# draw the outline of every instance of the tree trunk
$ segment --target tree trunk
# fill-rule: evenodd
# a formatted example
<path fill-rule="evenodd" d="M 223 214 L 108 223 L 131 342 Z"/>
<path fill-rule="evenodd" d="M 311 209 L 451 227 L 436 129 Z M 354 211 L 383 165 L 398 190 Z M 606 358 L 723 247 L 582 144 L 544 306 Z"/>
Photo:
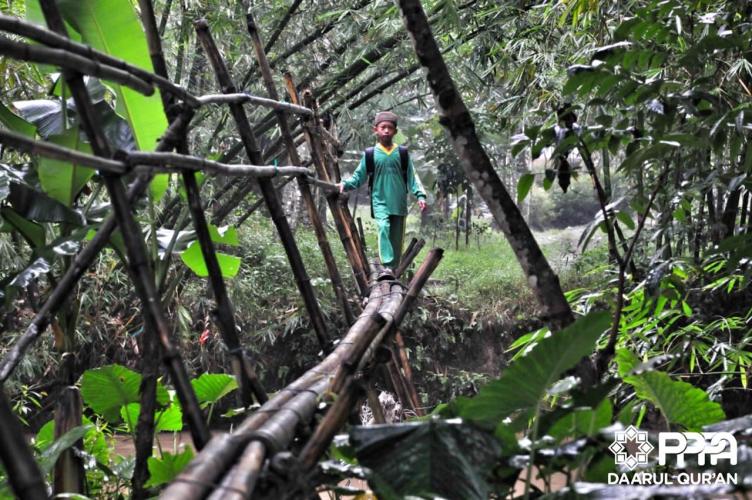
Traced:
<path fill-rule="evenodd" d="M 398 0 L 404 21 L 413 43 L 418 60 L 427 72 L 427 79 L 433 93 L 440 117 L 440 122 L 447 130 L 467 177 L 474 183 L 478 192 L 482 196 L 512 247 L 533 291 L 543 310 L 543 317 L 553 331 L 558 331 L 574 321 L 574 317 L 561 289 L 558 278 L 545 258 L 513 199 L 496 173 L 476 134 L 473 120 L 454 84 L 431 32 L 426 16 L 418 0 Z"/>
<path fill-rule="evenodd" d="M 466 197 L 465 220 L 465 242 L 466 248 L 469 244 L 471 221 L 472 199 L 473 190 L 472 192 L 472 187 L 468 184 L 466 188 Z"/>

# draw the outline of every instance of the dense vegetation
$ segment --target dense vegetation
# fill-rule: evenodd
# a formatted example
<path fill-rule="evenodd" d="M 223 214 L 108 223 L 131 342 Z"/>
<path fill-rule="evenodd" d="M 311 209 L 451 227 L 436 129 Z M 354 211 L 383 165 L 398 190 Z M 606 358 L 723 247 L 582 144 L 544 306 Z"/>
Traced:
<path fill-rule="evenodd" d="M 552 322 L 503 235 L 493 209 L 447 133 L 396 6 L 389 2 L 154 0 L 168 77 L 196 96 L 220 92 L 192 23 L 205 17 L 240 90 L 267 96 L 248 42 L 245 12 L 252 11 L 280 86 L 285 69 L 302 88 L 313 87 L 323 113 L 338 124 L 341 169 L 349 173 L 372 138 L 368 125 L 375 110 L 392 109 L 403 117 L 397 141 L 407 143 L 429 193 L 429 214 L 410 213 L 408 233 L 448 250 L 421 303 L 403 328 L 421 400 L 432 416 L 403 426 L 353 427 L 306 485 L 346 492 L 341 479 L 363 475 L 381 498 L 411 495 L 478 498 L 577 492 L 603 496 L 653 494 L 634 486 L 606 485 L 608 475 L 618 471 L 609 447 L 616 431 L 629 424 L 652 432 L 725 430 L 739 440 L 739 464 L 711 470 L 738 473 L 737 485 L 689 486 L 673 495 L 708 495 L 749 488 L 747 429 L 752 415 L 749 262 L 752 251 L 751 142 L 752 5 L 745 1 L 678 0 L 495 2 L 423 1 L 435 37 L 497 175 L 512 193 L 560 280 L 576 321 L 570 325 Z M 62 451 L 82 446 L 90 497 L 130 495 L 135 460 L 111 446 L 113 434 L 136 434 L 144 325 L 139 298 L 132 288 L 122 235 L 117 232 L 53 319 L 48 330 L 2 383 L 17 416 L 27 425 L 42 472 L 49 474 Z M 0 353 L 6 356 L 111 208 L 104 177 L 88 168 L 3 147 L 0 159 Z M 207 209 L 242 339 L 268 389 L 279 390 L 318 360 L 319 348 L 273 225 L 264 210 L 248 213 L 260 197 L 257 190 L 235 199 L 234 180 L 219 175 L 200 180 Z M 246 412 L 232 400 L 236 387 L 218 328 L 195 233 L 183 231 L 189 221 L 185 186 L 177 176 L 160 175 L 135 208 L 165 308 L 176 333 L 199 400 L 212 425 L 225 428 Z M 0 123 L 6 129 L 90 153 L 71 92 L 56 68 L 5 57 L 0 62 Z M 139 15 L 149 1 L 58 1 L 73 38 L 151 70 L 152 66 Z M 158 93 L 146 98 L 118 84 L 91 78 L 86 83 L 108 140 L 119 149 L 152 150 L 169 122 Z M 346 327 L 295 183 L 279 189 L 327 325 L 341 333 Z M 202 108 L 192 122 L 187 149 L 196 155 L 229 163 L 248 162 L 227 107 Z M 156 492 L 191 460 L 192 450 L 158 444 L 141 494 Z M 82 391 L 85 425 L 56 438 L 51 420 L 56 399 L 74 382 Z M 287 164 L 272 115 L 263 107 L 247 107 L 267 163 Z M 157 386 L 157 431 L 182 431 L 183 413 L 169 380 Z M 0 6 L 4 14 L 45 24 L 37 0 L 9 0 Z M 351 196 L 351 207 L 364 221 L 369 250 L 376 247 L 364 192 Z M 343 250 L 333 244 L 340 269 L 349 268 Z M 673 473 L 686 469 L 672 465 L 657 470 Z M 691 462 L 688 472 L 712 468 Z M 347 274 L 348 293 L 357 293 Z"/>

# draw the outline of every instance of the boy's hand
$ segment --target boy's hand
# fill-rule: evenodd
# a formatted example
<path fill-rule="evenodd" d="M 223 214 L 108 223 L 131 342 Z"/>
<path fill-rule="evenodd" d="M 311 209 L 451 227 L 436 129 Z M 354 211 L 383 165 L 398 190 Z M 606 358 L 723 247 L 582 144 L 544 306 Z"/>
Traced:
<path fill-rule="evenodd" d="M 338 183 L 336 184 L 337 186 L 340 194 L 344 193 L 344 183 Z"/>
<path fill-rule="evenodd" d="M 421 198 L 422 199 L 418 199 L 418 204 L 420 208 L 421 212 L 425 211 L 427 207 L 427 204 L 425 200 Z"/>

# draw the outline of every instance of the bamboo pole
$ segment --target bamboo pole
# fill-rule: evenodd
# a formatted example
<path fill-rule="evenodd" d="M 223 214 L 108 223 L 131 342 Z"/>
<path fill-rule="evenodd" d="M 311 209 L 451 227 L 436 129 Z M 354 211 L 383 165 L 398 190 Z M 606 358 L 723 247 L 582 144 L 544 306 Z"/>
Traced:
<path fill-rule="evenodd" d="M 414 384 L 412 370 L 408 360 L 406 348 L 403 337 L 400 330 L 396 330 L 394 337 L 396 347 L 399 360 L 398 366 L 401 368 L 402 372 L 410 398 L 412 402 L 413 408 L 418 416 L 424 416 L 425 413 L 421 406 L 421 402 Z"/>
<path fill-rule="evenodd" d="M 405 252 L 401 258 L 400 263 L 395 271 L 395 278 L 399 279 L 417 256 L 425 245 L 425 240 L 421 238 L 420 240 L 413 238 Z"/>
<path fill-rule="evenodd" d="M 155 288 L 154 277 L 149 265 L 146 249 L 141 231 L 133 216 L 122 180 L 105 173 L 103 178 L 111 199 L 116 218 L 123 234 L 128 256 L 128 263 L 137 293 L 142 302 L 146 332 L 157 335 L 162 346 L 162 354 L 188 422 L 194 444 L 198 450 L 203 447 L 210 437 L 208 428 L 205 423 L 197 400 L 178 350 L 173 343 L 170 330 L 163 312 L 160 299 Z M 90 101 L 86 87 L 80 74 L 69 70 L 64 70 L 63 74 L 74 98 L 82 126 L 90 140 L 92 149 L 96 155 L 106 157 L 110 156 L 108 145 Z M 67 30 L 54 0 L 40 0 L 40 5 L 49 27 L 63 36 L 67 35 Z"/>
<path fill-rule="evenodd" d="M 49 158 L 69 162 L 78 165 L 94 168 L 104 172 L 115 174 L 124 174 L 128 172 L 128 165 L 120 161 L 97 157 L 55 144 L 50 142 L 33 139 L 25 135 L 6 129 L 0 129 L 0 142 L 6 146 L 21 152 L 40 155 Z"/>
<path fill-rule="evenodd" d="M 268 398 L 253 369 L 243 351 L 238 337 L 234 315 L 234 309 L 227 292 L 224 281 L 201 203 L 198 184 L 194 172 L 183 174 L 189 207 L 198 239 L 207 269 L 211 286 L 217 306 L 217 321 L 219 329 L 232 361 L 232 370 L 238 383 L 241 404 L 246 407 L 252 405 L 251 392 L 260 403 L 264 403 Z"/>
<path fill-rule="evenodd" d="M 0 383 L 4 383 L 13 372 L 27 350 L 46 329 L 50 321 L 67 298 L 71 290 L 80 279 L 99 253 L 107 244 L 117 225 L 115 215 L 109 215 L 101 224 L 99 229 L 92 240 L 80 251 L 52 291 L 43 305 L 38 311 L 25 331 L 10 348 L 0 363 Z M 194 112 L 190 109 L 186 109 L 171 124 L 161 138 L 156 149 L 165 151 L 173 148 L 185 131 L 193 116 Z M 131 204 L 146 190 L 150 181 L 150 176 L 140 175 L 128 189 L 128 200 Z"/>
<path fill-rule="evenodd" d="M 326 230 L 320 220 L 315 201 L 308 184 L 304 179 L 298 178 L 298 187 L 307 209 L 330 279 L 337 300 L 342 308 L 347 324 L 351 325 L 355 320 L 347 298 L 340 274 L 326 234 Z M 250 10 L 246 14 L 246 24 L 256 55 L 264 83 L 270 98 L 275 101 L 279 101 L 279 97 L 256 23 Z M 281 109 L 277 109 L 276 114 L 282 138 L 286 145 L 289 158 L 292 163 L 297 164 L 301 163 L 289 126 L 285 112 Z M 299 102 L 295 98 L 293 102 Z"/>
<path fill-rule="evenodd" d="M 160 346 L 154 333 L 143 335 L 140 343 L 141 351 L 141 382 L 139 388 L 140 411 L 136 425 L 135 442 L 135 460 L 133 472 L 131 479 L 131 495 L 134 500 L 146 499 L 149 495 L 144 486 L 149 479 L 148 460 L 153 454 L 155 427 L 155 416 L 157 405 L 157 383 L 159 374 Z"/>
<path fill-rule="evenodd" d="M 253 435 L 253 439 L 246 448 L 235 466 L 227 473 L 219 488 L 210 496 L 208 500 L 239 500 L 252 497 L 256 481 L 261 472 L 264 458 L 284 450 L 293 439 L 298 425 L 306 423 L 312 418 L 318 404 L 319 398 L 328 386 L 327 378 L 322 378 L 306 390 L 300 392 L 269 418 Z"/>
<path fill-rule="evenodd" d="M 263 177 L 268 178 L 279 176 L 308 176 L 312 173 L 307 168 L 300 166 L 275 166 L 227 164 L 183 154 L 164 152 L 118 151 L 114 160 L 84 153 L 51 143 L 30 138 L 22 134 L 8 130 L 0 129 L 0 143 L 17 150 L 97 169 L 110 174 L 121 175 L 134 170 L 140 172 L 144 170 L 169 172 L 200 171 L 207 171 L 212 173 L 233 176 Z"/>
<path fill-rule="evenodd" d="M 137 165 L 157 167 L 156 170 L 171 171 L 175 170 L 182 171 L 205 171 L 217 174 L 236 176 L 247 176 L 259 178 L 270 178 L 280 176 L 305 176 L 311 173 L 306 167 L 296 166 L 230 165 L 202 158 L 176 153 L 143 152 L 134 151 L 128 153 L 120 152 L 120 156 L 130 165 Z"/>
<path fill-rule="evenodd" d="M 366 392 L 369 405 L 372 411 L 375 424 L 382 424 L 386 423 L 385 417 L 383 413 L 383 409 L 377 393 L 371 380 L 369 380 L 366 385 Z"/>
<path fill-rule="evenodd" d="M 509 241 L 535 295 L 542 307 L 545 321 L 553 331 L 558 331 L 575 321 L 571 309 L 561 289 L 559 280 L 547 261 L 516 204 L 496 172 L 477 135 L 472 117 L 454 83 L 431 31 L 429 22 L 419 0 L 397 0 L 404 23 L 409 34 L 418 60 L 427 72 L 427 80 L 435 98 L 441 123 L 447 130 L 467 177 L 473 181 L 479 195 L 486 201 L 495 219 Z M 581 374 L 589 378 L 587 373 Z"/>
<path fill-rule="evenodd" d="M 79 454 L 74 449 L 69 448 L 60 455 L 55 464 L 53 494 L 70 493 L 84 493 L 86 484 L 83 462 Z M 82 401 L 78 388 L 71 386 L 63 388 L 56 403 L 54 422 L 55 422 L 55 430 L 54 435 L 56 440 L 71 429 L 82 425 Z M 80 450 L 83 450 L 83 438 L 73 445 Z"/>
<path fill-rule="evenodd" d="M 34 40 L 45 45 L 67 51 L 80 56 L 123 71 L 129 73 L 139 79 L 153 84 L 163 90 L 182 99 L 188 104 L 196 108 L 199 104 L 195 97 L 179 86 L 167 79 L 97 50 L 87 45 L 76 42 L 66 37 L 45 29 L 37 25 L 15 17 L 0 14 L 0 30 L 20 35 Z M 51 64 L 57 64 L 56 60 Z"/>
<path fill-rule="evenodd" d="M 371 361 L 376 350 L 387 341 L 412 307 L 418 295 L 433 271 L 438 265 L 443 255 L 443 249 L 433 249 L 423 262 L 402 301 L 388 300 L 388 307 L 394 314 L 379 331 L 368 346 L 367 350 L 358 358 L 356 370 L 343 364 L 332 382 L 332 391 L 337 394 L 337 399 L 334 404 L 329 410 L 300 454 L 299 459 L 304 470 L 309 470 L 314 467 L 318 460 L 328 447 L 331 440 L 343 424 L 358 390 L 357 373 L 365 369 Z M 401 286 L 395 282 L 383 282 L 390 286 L 402 290 Z M 340 385 L 337 380 L 342 380 Z"/>
<path fill-rule="evenodd" d="M 154 88 L 150 83 L 121 70 L 78 55 L 63 49 L 57 49 L 36 45 L 31 45 L 11 40 L 0 35 L 0 54 L 19 60 L 30 62 L 54 65 L 88 75 L 112 81 L 128 87 L 142 94 L 149 96 L 154 93 Z"/>
<path fill-rule="evenodd" d="M 361 295 L 366 296 L 368 292 L 367 266 L 363 260 L 354 240 L 337 201 L 338 194 L 334 193 L 326 197 L 336 227 Z M 312 120 L 305 120 L 303 124 L 304 134 L 310 150 L 318 176 L 326 182 L 331 182 L 331 178 L 326 168 L 324 154 L 319 142 L 315 140 L 316 117 Z M 304 91 L 303 96 L 304 104 L 308 105 L 313 103 L 313 97 L 311 91 Z M 285 76 L 287 82 L 288 92 L 295 88 L 290 73 Z M 298 94 L 291 92 L 291 97 Z"/>
<path fill-rule="evenodd" d="M 302 2 L 302 0 L 293 0 L 285 15 L 280 21 L 275 28 L 267 43 L 264 47 L 264 52 L 268 53 L 272 48 L 292 17 L 296 12 L 298 8 Z"/>
<path fill-rule="evenodd" d="M 2 389 L 0 389 L 0 458 L 5 470 L 7 479 L 13 492 L 17 498 L 28 500 L 45 500 L 49 498 L 47 491 L 47 485 L 26 441 L 24 430 L 14 413 Z"/>
<path fill-rule="evenodd" d="M 312 115 L 312 111 L 302 106 L 286 103 L 274 98 L 271 99 L 255 96 L 248 93 L 235 93 L 231 94 L 211 94 L 198 97 L 200 104 L 211 104 L 250 103 L 270 108 L 276 111 L 284 111 L 307 116 Z"/>
<path fill-rule="evenodd" d="M 255 440 L 250 442 L 244 451 L 237 464 L 226 474 L 222 482 L 207 499 L 210 500 L 230 500 L 234 499 L 241 500 L 252 497 L 251 495 L 261 474 L 267 451 L 263 441 Z M 249 471 L 249 473 L 243 473 L 243 471 Z"/>
<path fill-rule="evenodd" d="M 328 336 L 325 324 L 299 251 L 273 185 L 270 179 L 259 179 L 258 183 L 287 255 L 299 290 L 301 294 L 319 344 L 325 350 L 328 344 Z M 206 52 L 223 92 L 228 94 L 235 93 L 235 88 L 224 61 L 209 31 L 208 23 L 204 20 L 198 20 L 195 25 L 197 34 Z M 229 104 L 230 108 L 240 136 L 251 163 L 260 164 L 262 160 L 251 125 L 243 108 L 238 104 Z"/>
<path fill-rule="evenodd" d="M 145 485 L 150 475 L 147 463 L 153 452 L 157 398 L 157 380 L 159 375 L 160 345 L 154 332 L 141 336 L 141 371 L 142 377 L 139 389 L 140 397 L 140 411 L 136 426 L 135 445 L 135 462 L 131 482 L 131 495 L 134 500 L 140 500 L 148 497 L 149 493 Z M 140 14 L 144 28 L 153 68 L 158 78 L 169 83 L 166 64 L 162 50 L 161 37 L 158 31 L 151 0 L 139 0 Z M 174 122 L 179 115 L 179 111 L 175 105 L 175 94 L 161 91 L 160 95 L 164 111 L 170 123 Z M 176 150 L 187 146 L 187 130 L 176 142 Z M 184 102 L 191 102 L 192 95 L 185 93 Z M 165 264 L 164 272 L 165 276 L 168 270 Z M 163 276 L 158 282 L 165 281 Z"/>
<path fill-rule="evenodd" d="M 341 219 L 353 242 L 354 248 L 356 250 L 365 272 L 369 271 L 368 261 L 363 241 L 360 237 L 353 218 L 348 206 L 346 197 L 338 197 L 336 200 Z M 318 131 L 322 129 L 317 118 L 313 120 L 313 132 L 311 136 L 316 149 L 319 155 L 323 158 L 330 181 L 340 182 L 341 176 L 335 154 L 327 154 L 327 149 L 323 141 L 321 133 Z M 309 89 L 304 92 L 307 106 L 314 111 L 314 116 L 317 117 L 318 111 L 318 106 L 311 90 Z"/>

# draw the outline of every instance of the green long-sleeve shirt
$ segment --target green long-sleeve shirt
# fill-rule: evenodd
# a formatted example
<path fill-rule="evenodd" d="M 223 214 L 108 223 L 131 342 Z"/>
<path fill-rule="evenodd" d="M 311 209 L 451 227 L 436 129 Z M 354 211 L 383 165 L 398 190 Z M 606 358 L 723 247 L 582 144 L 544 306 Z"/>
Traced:
<path fill-rule="evenodd" d="M 374 171 L 373 188 L 371 193 L 374 216 L 378 218 L 381 215 L 407 215 L 407 197 L 408 189 L 417 198 L 426 198 L 425 191 L 421 182 L 415 171 L 412 159 L 409 157 L 407 175 L 407 186 L 403 176 L 399 151 L 397 146 L 394 146 L 391 152 L 387 153 L 385 149 L 380 143 L 374 149 Z M 363 154 L 359 165 L 351 177 L 343 182 L 346 191 L 356 189 L 366 182 L 368 178 L 365 159 L 365 154 Z"/>

